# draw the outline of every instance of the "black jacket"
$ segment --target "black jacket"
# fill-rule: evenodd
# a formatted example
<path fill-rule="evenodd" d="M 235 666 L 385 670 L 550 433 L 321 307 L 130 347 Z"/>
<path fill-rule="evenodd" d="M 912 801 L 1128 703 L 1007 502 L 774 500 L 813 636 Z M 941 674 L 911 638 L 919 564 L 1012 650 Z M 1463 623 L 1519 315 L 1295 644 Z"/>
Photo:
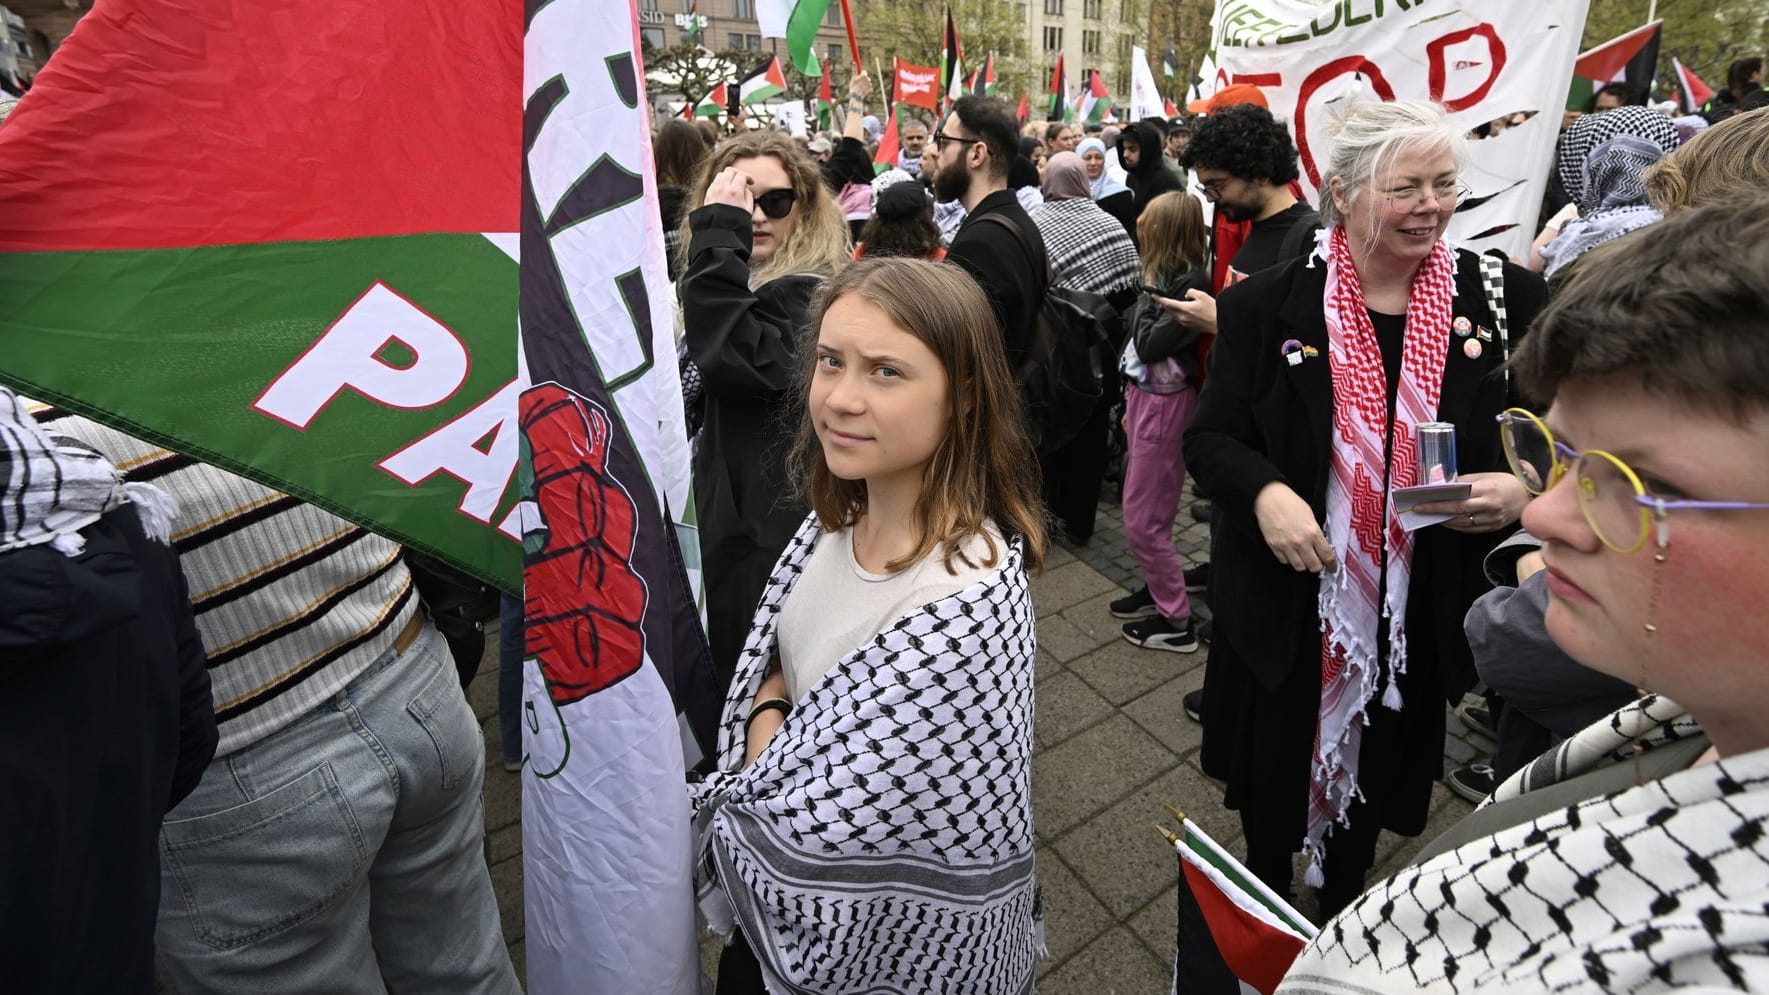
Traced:
<path fill-rule="evenodd" d="M 147 992 L 152 986 L 153 934 L 160 897 L 158 838 L 163 816 L 195 787 L 215 752 L 217 734 L 205 657 L 174 550 L 146 539 L 134 508 L 125 504 L 82 532 L 87 549 L 71 558 L 45 544 L 0 554 L 0 783 L 0 933 L 11 955 L 0 959 L 0 992 Z"/>
<path fill-rule="evenodd" d="M 746 212 L 727 205 L 709 205 L 691 213 L 690 259 L 680 284 L 686 350 L 701 375 L 704 422 L 693 466 L 707 597 L 708 631 L 714 662 L 723 680 L 729 681 L 771 568 L 809 510 L 793 496 L 784 461 L 795 429 L 790 394 L 795 372 L 796 341 L 808 317 L 810 298 L 822 281 L 813 275 L 778 278 L 752 291 L 749 286 L 752 219 Z"/>
<path fill-rule="evenodd" d="M 1010 369 L 1019 369 L 1033 319 L 1048 278 L 1050 260 L 1038 227 L 1021 207 L 1013 190 L 1000 190 L 983 198 L 954 235 L 946 259 L 962 267 L 982 288 L 991 305 L 1002 333 Z M 980 223 L 980 217 L 996 213 L 1018 225 L 1032 248 L 1034 257 L 1030 259 L 1012 233 L 993 223 Z"/>
<path fill-rule="evenodd" d="M 1140 215 L 1150 201 L 1164 193 L 1184 190 L 1184 182 L 1167 169 L 1163 161 L 1164 140 L 1158 129 L 1150 122 L 1138 122 L 1128 128 L 1119 137 L 1120 162 L 1124 143 L 1128 140 L 1136 144 L 1139 152 L 1137 165 L 1133 166 L 1125 165 L 1126 185 L 1134 195 L 1136 216 Z"/>
<path fill-rule="evenodd" d="M 1254 498 L 1269 482 L 1286 482 L 1324 519 L 1331 455 L 1332 387 L 1322 306 L 1326 267 L 1297 260 L 1260 272 L 1224 291 L 1218 301 L 1219 334 L 1208 359 L 1208 376 L 1183 446 L 1187 467 L 1216 504 L 1211 586 L 1212 604 L 1248 606 L 1215 614 L 1216 645 L 1243 663 L 1268 691 L 1280 687 L 1301 654 L 1319 657 L 1318 576 L 1294 571 L 1277 559 L 1266 545 L 1253 511 Z M 1481 561 L 1504 534 L 1468 535 L 1433 526 L 1416 532 L 1407 628 L 1411 661 L 1441 666 L 1444 691 L 1458 698 L 1473 680 L 1472 661 L 1461 623 L 1473 600 L 1488 589 Z M 1437 417 L 1456 425 L 1460 472 L 1505 471 L 1495 417 L 1511 404 L 1498 371 L 1501 361 L 1496 334 L 1477 360 L 1464 355 L 1465 338 L 1451 337 Z M 1505 265 L 1505 290 L 1513 350 L 1547 298 L 1541 277 L 1511 264 Z M 1495 328 L 1483 293 L 1477 257 L 1461 252 L 1453 314 L 1470 318 L 1477 327 Z M 1284 360 L 1284 343 L 1291 338 L 1319 352 L 1293 367 Z"/>

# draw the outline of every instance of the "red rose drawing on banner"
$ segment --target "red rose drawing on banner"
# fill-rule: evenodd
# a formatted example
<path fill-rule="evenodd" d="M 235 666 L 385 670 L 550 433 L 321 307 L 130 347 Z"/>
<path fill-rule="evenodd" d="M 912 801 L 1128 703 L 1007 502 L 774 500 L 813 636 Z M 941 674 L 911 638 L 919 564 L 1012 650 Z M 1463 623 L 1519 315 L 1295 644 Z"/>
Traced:
<path fill-rule="evenodd" d="M 535 504 L 542 523 L 524 532 L 528 555 L 525 571 L 526 654 L 538 661 L 554 704 L 562 707 L 612 685 L 637 671 L 644 658 L 644 637 L 641 625 L 648 597 L 646 586 L 631 564 L 637 533 L 635 506 L 626 488 L 607 469 L 613 426 L 601 406 L 549 382 L 523 391 L 520 402 L 521 429 L 533 462 L 524 460 L 524 492 Z"/>

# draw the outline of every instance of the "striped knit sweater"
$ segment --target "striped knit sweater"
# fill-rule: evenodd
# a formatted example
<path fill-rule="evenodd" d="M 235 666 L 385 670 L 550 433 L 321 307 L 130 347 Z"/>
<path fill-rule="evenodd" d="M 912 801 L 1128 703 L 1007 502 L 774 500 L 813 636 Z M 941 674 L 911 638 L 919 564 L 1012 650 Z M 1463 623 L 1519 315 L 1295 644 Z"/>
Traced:
<path fill-rule="evenodd" d="M 290 725 L 342 689 L 388 649 L 418 609 L 418 599 L 399 546 L 312 505 L 227 472 L 53 408 L 35 404 L 33 411 L 40 421 L 101 451 L 132 481 L 151 482 L 175 498 L 180 508 L 172 533 L 206 652 L 220 738 L 217 757 L 242 749 Z"/>

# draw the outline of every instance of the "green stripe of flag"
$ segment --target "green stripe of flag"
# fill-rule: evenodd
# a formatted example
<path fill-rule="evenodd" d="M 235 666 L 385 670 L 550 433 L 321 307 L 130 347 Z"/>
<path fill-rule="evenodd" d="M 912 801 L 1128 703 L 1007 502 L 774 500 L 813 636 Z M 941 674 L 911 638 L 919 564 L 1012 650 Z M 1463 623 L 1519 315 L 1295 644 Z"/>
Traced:
<path fill-rule="evenodd" d="M 516 263 L 480 234 L 438 234 L 331 241 L 130 251 L 9 253 L 0 269 L 0 379 L 41 400 L 53 402 L 152 441 L 241 473 L 249 466 L 266 469 L 245 474 L 334 511 L 355 507 L 370 527 L 472 570 L 496 561 L 498 582 L 517 590 L 521 567 L 518 545 L 456 511 L 466 485 L 442 473 L 412 488 L 375 464 L 492 397 L 515 376 Z M 444 399 L 421 408 L 399 410 L 343 388 L 299 431 L 252 408 L 259 396 L 378 282 L 445 327 L 470 356 L 464 379 Z M 395 369 L 413 363 L 411 351 L 393 342 L 378 357 Z M 494 527 L 515 503 L 514 487 L 496 500 Z"/>

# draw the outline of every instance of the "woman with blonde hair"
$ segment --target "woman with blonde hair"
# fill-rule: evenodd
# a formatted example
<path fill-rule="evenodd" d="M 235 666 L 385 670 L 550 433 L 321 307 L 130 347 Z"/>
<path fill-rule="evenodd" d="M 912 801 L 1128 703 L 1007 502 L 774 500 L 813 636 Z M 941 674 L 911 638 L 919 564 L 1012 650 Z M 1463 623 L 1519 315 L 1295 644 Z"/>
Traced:
<path fill-rule="evenodd" d="M 1730 117 L 1707 129 L 1649 168 L 1644 179 L 1646 194 L 1653 206 L 1666 215 L 1714 203 L 1729 203 L 1756 196 L 1769 187 L 1769 107 Z"/>
<path fill-rule="evenodd" d="M 683 347 L 700 378 L 703 428 L 693 465 L 707 600 L 708 634 L 720 678 L 728 681 L 768 572 L 803 516 L 803 506 L 792 501 L 783 462 L 787 437 L 780 423 L 789 405 L 796 337 L 807 318 L 813 293 L 852 255 L 847 228 L 812 159 L 800 153 L 789 137 L 777 132 L 754 132 L 726 139 L 709 157 L 689 200 L 682 238 L 682 277 L 678 285 L 683 321 Z"/>
<path fill-rule="evenodd" d="M 772 992 L 1029 992 L 1038 941 L 1030 776 L 1035 631 L 1028 573 L 1040 568 L 1046 544 L 1032 451 L 993 312 L 977 285 L 954 266 L 905 258 L 861 260 L 838 275 L 819 296 L 796 363 L 801 410 L 792 458 L 793 474 L 812 509 L 773 571 L 725 703 L 716 768 L 694 792 L 702 853 L 702 909 L 730 942 L 718 968 L 720 995 Z"/>
<path fill-rule="evenodd" d="M 1338 122 L 1324 162 L 1320 214 L 1328 227 L 1311 256 L 1263 270 L 1222 293 L 1206 382 L 1184 448 L 1187 465 L 1217 505 L 1211 584 L 1214 630 L 1202 702 L 1204 770 L 1227 781 L 1226 803 L 1241 812 L 1250 869 L 1281 894 L 1291 886 L 1291 855 L 1302 848 L 1325 915 L 1360 893 L 1381 829 L 1412 836 L 1422 832 L 1442 767 L 1446 701 L 1458 701 L 1475 678 L 1462 618 L 1486 588 L 1482 559 L 1517 522 L 1528 494 L 1505 468 L 1496 418 L 1511 402 L 1502 367 L 1507 346 L 1524 334 L 1546 297 L 1540 276 L 1454 247 L 1444 240 L 1470 150 L 1466 134 L 1434 103 L 1403 101 L 1353 105 Z M 1395 490 L 1426 482 L 1416 441 L 1424 423 L 1452 423 L 1465 499 L 1418 506 L 1439 522 L 1410 532 L 1392 509 Z M 1502 285 L 1509 326 L 1499 323 L 1482 284 L 1489 277 Z"/>
<path fill-rule="evenodd" d="M 1190 653 L 1199 649 L 1184 575 L 1185 565 L 1173 543 L 1172 530 L 1185 479 L 1185 464 L 1180 442 L 1196 405 L 1199 381 L 1197 329 L 1180 323 L 1146 291 L 1140 293 L 1127 321 L 1128 333 L 1120 364 L 1125 383 L 1125 423 L 1127 458 L 1123 487 L 1124 530 L 1146 585 L 1110 605 L 1114 617 L 1131 620 L 1121 628 L 1124 639 L 1143 648 Z M 1181 300 L 1190 289 L 1209 290 L 1210 276 L 1207 265 L 1208 232 L 1199 201 L 1187 193 L 1169 192 L 1152 200 L 1137 222 L 1141 237 L 1143 286 Z"/>

